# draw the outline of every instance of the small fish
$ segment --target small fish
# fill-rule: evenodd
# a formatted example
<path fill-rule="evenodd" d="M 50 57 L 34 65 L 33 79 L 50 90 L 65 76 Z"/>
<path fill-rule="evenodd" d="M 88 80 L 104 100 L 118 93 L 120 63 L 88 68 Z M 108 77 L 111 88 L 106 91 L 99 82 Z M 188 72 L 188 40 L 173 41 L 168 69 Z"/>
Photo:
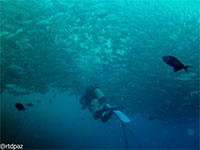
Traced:
<path fill-rule="evenodd" d="M 49 98 L 49 103 L 52 104 L 52 100 L 50 99 Z"/>
<path fill-rule="evenodd" d="M 40 103 L 40 100 L 37 100 L 37 103 Z"/>
<path fill-rule="evenodd" d="M 68 96 L 72 96 L 73 94 L 73 92 L 70 92 Z"/>
<path fill-rule="evenodd" d="M 155 118 L 151 116 L 150 117 L 149 115 L 148 120 L 154 120 Z"/>
<path fill-rule="evenodd" d="M 54 94 L 53 97 L 54 99 L 56 96 L 56 94 Z"/>
<path fill-rule="evenodd" d="M 31 107 L 34 105 L 31 103 L 27 103 L 26 106 Z"/>
<path fill-rule="evenodd" d="M 163 56 L 162 58 L 164 62 L 170 66 L 172 66 L 174 68 L 174 72 L 176 72 L 182 69 L 183 69 L 188 73 L 189 73 L 187 69 L 192 66 L 185 66 L 176 58 L 172 56 Z"/>
<path fill-rule="evenodd" d="M 23 105 L 24 104 L 18 103 L 16 103 L 15 106 L 18 110 L 18 111 L 22 111 L 23 110 L 24 112 L 25 108 Z"/>

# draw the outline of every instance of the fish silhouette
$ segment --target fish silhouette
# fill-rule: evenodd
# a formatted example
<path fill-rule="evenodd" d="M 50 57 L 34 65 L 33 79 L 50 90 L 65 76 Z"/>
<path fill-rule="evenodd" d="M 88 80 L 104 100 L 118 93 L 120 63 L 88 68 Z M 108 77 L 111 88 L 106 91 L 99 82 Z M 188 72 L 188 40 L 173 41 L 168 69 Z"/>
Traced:
<path fill-rule="evenodd" d="M 176 58 L 172 56 L 163 56 L 162 58 L 164 62 L 170 66 L 172 66 L 174 68 L 174 72 L 176 72 L 182 69 L 183 69 L 188 73 L 189 73 L 187 69 L 192 66 L 185 66 Z"/>
<path fill-rule="evenodd" d="M 152 116 L 149 116 L 148 119 L 149 120 L 153 120 L 156 119 Z"/>
<path fill-rule="evenodd" d="M 31 103 L 27 103 L 26 106 L 31 107 L 34 105 Z"/>
<path fill-rule="evenodd" d="M 18 111 L 22 111 L 23 110 L 24 112 L 25 108 L 24 105 L 20 103 L 16 103 L 15 106 L 18 110 Z"/>

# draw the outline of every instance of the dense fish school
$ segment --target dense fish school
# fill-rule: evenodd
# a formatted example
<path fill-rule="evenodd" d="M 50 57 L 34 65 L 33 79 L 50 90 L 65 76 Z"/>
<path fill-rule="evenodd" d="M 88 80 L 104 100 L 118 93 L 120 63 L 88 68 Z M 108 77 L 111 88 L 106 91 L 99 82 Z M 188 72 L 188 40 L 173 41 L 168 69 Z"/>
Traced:
<path fill-rule="evenodd" d="M 16 96 L 20 96 L 37 93 L 46 94 L 51 87 L 60 92 L 69 91 L 78 97 L 88 85 L 97 85 L 103 90 L 109 103 L 125 106 L 127 113 L 141 113 L 156 119 L 181 122 L 182 121 L 191 121 L 198 118 L 199 110 L 199 73 L 200 69 L 199 64 L 199 27 L 200 23 L 198 1 L 196 7 L 188 5 L 187 1 L 183 0 L 181 6 L 177 7 L 176 3 L 155 0 L 155 2 L 136 0 L 115 0 L 111 1 L 101 0 L 31 0 L 32 1 L 1 0 L 0 45 L 1 89 L 1 93 L 7 91 L 11 94 Z M 195 68 L 188 75 L 182 70 L 175 73 L 167 68 L 161 57 L 166 55 L 177 56 L 187 64 L 189 64 Z"/>

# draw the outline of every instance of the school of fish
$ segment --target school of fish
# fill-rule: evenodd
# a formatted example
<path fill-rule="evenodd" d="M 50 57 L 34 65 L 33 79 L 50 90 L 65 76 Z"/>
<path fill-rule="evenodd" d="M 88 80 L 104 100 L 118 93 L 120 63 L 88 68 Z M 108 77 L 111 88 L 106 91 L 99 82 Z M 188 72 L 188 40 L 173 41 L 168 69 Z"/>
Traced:
<path fill-rule="evenodd" d="M 184 0 L 178 4 L 171 2 L 164 2 L 156 0 L 152 1 L 126 0 L 115 0 L 111 1 L 99 0 L 50 0 L 12 1 L 2 0 L 0 14 L 1 18 L 0 39 L 0 55 L 1 79 L 0 85 L 1 93 L 6 92 L 16 96 L 21 96 L 36 93 L 46 94 L 50 88 L 55 89 L 60 92 L 70 91 L 78 97 L 82 94 L 86 86 L 91 85 L 96 85 L 101 88 L 110 104 L 115 104 L 124 106 L 126 112 L 130 114 L 141 113 L 152 118 L 168 121 L 191 121 L 198 118 L 199 112 L 199 77 L 200 71 L 199 60 L 199 30 L 200 20 L 199 16 L 200 12 L 196 2 L 191 6 Z M 185 64 L 193 65 L 193 68 L 188 68 L 189 75 L 182 70 L 175 72 L 171 70 L 162 62 L 162 56 L 175 56 Z M 23 109 L 19 103 L 17 106 Z M 32 103 L 27 106 L 31 107 Z"/>

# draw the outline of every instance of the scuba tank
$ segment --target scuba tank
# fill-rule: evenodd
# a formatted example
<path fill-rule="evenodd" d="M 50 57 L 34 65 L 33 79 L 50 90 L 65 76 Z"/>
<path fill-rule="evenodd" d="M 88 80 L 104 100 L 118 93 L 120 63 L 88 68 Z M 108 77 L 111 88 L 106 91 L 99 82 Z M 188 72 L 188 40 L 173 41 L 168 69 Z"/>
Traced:
<path fill-rule="evenodd" d="M 106 100 L 104 95 L 102 91 L 101 91 L 97 86 L 94 90 L 95 95 L 97 99 L 98 99 L 100 104 L 104 103 L 105 101 Z"/>
<path fill-rule="evenodd" d="M 91 101 L 91 107 L 93 114 L 93 116 L 96 120 L 97 119 L 106 111 L 105 107 L 106 103 L 106 100 L 104 95 L 102 91 L 97 87 L 95 87 L 94 90 L 94 94 L 95 98 Z"/>

